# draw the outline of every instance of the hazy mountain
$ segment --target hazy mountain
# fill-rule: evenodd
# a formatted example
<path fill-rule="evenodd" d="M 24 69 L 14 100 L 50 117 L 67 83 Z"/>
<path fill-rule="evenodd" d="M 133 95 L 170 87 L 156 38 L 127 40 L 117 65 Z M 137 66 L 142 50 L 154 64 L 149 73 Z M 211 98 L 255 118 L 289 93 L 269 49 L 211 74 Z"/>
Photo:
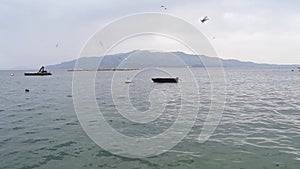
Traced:
<path fill-rule="evenodd" d="M 204 62 L 206 67 L 214 67 L 219 66 L 220 60 L 224 67 L 243 67 L 266 68 L 293 68 L 298 66 L 296 65 L 286 65 L 264 64 L 259 64 L 251 62 L 245 62 L 237 60 L 229 59 L 231 60 L 219 59 L 214 57 L 210 57 L 202 55 L 198 56 L 181 52 L 156 52 L 144 50 L 137 50 L 132 52 L 103 56 L 85 57 L 70 61 L 61 63 L 59 64 L 46 66 L 46 68 L 50 70 L 61 69 L 75 69 L 75 65 L 77 61 L 77 69 L 85 69 L 108 68 L 134 68 L 157 67 L 184 67 L 188 66 L 195 67 L 204 67 Z"/>

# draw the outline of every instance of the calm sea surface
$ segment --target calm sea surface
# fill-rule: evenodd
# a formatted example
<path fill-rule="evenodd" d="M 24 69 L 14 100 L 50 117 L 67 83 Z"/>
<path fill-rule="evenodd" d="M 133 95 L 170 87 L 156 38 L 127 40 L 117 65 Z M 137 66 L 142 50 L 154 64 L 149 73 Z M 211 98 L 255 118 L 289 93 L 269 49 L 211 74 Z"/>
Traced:
<path fill-rule="evenodd" d="M 49 169 L 62 168 L 66 169 L 97 168 L 175 168 L 182 169 L 186 168 L 209 169 L 299 169 L 300 163 L 300 72 L 294 72 L 284 69 L 225 69 L 227 92 L 225 109 L 219 126 L 207 142 L 201 144 L 197 141 L 203 125 L 204 119 L 210 105 L 209 96 L 210 85 L 205 70 L 200 68 L 193 68 L 198 84 L 201 96 L 200 107 L 198 118 L 194 126 L 186 137 L 170 151 L 157 156 L 139 159 L 128 158 L 112 154 L 95 144 L 82 129 L 75 112 L 73 104 L 72 87 L 72 73 L 65 71 L 54 71 L 52 76 L 46 77 L 25 77 L 22 71 L 0 71 L 0 169 L 29 169 L 34 168 Z M 151 105 L 148 99 L 151 90 L 158 89 L 169 91 L 174 96 L 171 100 L 167 100 L 166 113 L 156 120 L 148 124 L 134 123 L 124 118 L 117 112 L 112 99 L 109 95 L 110 87 L 109 77 L 112 72 L 101 72 L 96 75 L 96 95 L 97 101 L 108 123 L 117 131 L 132 137 L 150 137 L 158 134 L 169 128 L 176 118 L 176 113 L 180 107 L 181 100 L 177 95 L 180 91 L 175 84 L 153 84 L 149 78 L 156 73 L 149 71 L 138 75 L 130 85 L 130 102 L 137 110 L 146 111 Z M 132 72 L 122 72 L 124 77 L 113 87 L 117 90 L 125 85 L 124 81 Z M 182 76 L 180 83 L 185 86 L 189 84 Z M 27 93 L 23 92 L 26 88 L 31 90 Z M 181 68 L 173 71 L 181 72 Z M 80 72 L 88 74 L 93 72 Z M 14 76 L 9 75 L 14 72 Z"/>

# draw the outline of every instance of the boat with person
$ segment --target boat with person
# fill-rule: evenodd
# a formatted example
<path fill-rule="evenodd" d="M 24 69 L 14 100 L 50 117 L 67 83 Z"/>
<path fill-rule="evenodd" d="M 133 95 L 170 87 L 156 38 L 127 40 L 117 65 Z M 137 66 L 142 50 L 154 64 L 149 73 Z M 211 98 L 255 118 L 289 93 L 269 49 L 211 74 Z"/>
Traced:
<path fill-rule="evenodd" d="M 159 77 L 157 78 L 152 78 L 152 81 L 155 83 L 178 83 L 179 78 L 177 77 Z"/>
<path fill-rule="evenodd" d="M 42 66 L 39 70 L 38 72 L 25 72 L 24 75 L 27 76 L 44 76 L 51 75 L 53 74 L 44 69 L 44 66 Z"/>

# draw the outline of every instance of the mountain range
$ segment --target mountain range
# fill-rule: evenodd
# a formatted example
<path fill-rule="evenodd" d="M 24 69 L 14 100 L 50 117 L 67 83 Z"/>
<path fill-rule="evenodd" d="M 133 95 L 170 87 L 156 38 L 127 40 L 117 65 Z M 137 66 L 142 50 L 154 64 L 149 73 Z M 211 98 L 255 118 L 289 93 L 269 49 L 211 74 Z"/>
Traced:
<path fill-rule="evenodd" d="M 203 55 L 197 55 L 189 54 L 181 52 L 160 52 L 144 50 L 136 50 L 129 52 L 103 56 L 85 57 L 65 62 L 59 64 L 51 65 L 46 66 L 47 69 L 52 70 L 62 69 L 69 70 L 75 69 L 75 63 L 76 65 L 76 69 L 87 69 L 110 68 L 134 68 L 157 67 L 187 67 L 185 66 L 194 67 L 218 67 L 221 65 L 224 67 L 233 67 L 256 68 L 294 68 L 300 65 L 288 65 L 266 64 L 257 64 L 259 63 L 241 61 L 233 59 L 220 59 L 215 57 L 211 57 Z"/>

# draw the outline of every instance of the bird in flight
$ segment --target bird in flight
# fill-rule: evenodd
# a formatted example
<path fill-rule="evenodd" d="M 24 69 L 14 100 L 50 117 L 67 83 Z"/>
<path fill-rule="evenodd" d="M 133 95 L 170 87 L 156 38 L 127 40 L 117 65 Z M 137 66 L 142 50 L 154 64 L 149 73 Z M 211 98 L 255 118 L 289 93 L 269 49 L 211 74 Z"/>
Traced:
<path fill-rule="evenodd" d="M 161 5 L 161 8 L 164 8 L 166 10 L 168 9 L 163 5 Z"/>
<path fill-rule="evenodd" d="M 206 16 L 202 19 L 199 20 L 203 23 L 207 21 L 208 20 L 210 19 Z"/>
<path fill-rule="evenodd" d="M 101 45 L 103 49 L 104 47 L 104 46 L 101 40 L 100 42 L 100 46 Z"/>
<path fill-rule="evenodd" d="M 57 43 L 56 46 L 56 48 L 60 45 Z"/>

